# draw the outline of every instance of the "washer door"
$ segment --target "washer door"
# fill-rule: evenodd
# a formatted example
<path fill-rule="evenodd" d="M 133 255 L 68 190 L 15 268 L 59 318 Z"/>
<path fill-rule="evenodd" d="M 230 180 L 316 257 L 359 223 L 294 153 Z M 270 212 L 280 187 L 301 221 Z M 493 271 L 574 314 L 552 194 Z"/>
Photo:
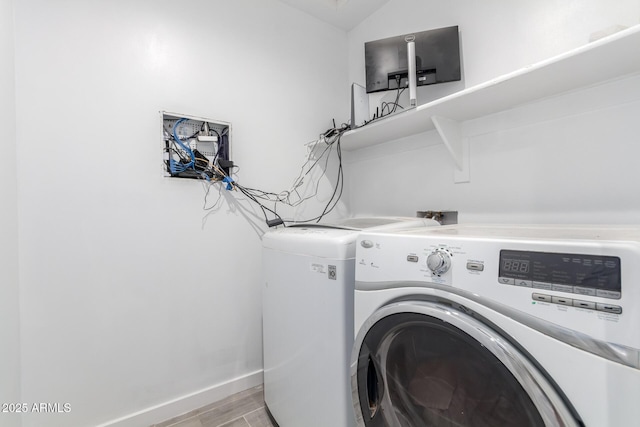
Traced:
<path fill-rule="evenodd" d="M 581 422 L 577 421 L 555 388 L 527 357 L 495 330 L 470 315 L 443 304 L 432 302 L 400 302 L 383 307 L 368 319 L 356 339 L 351 368 L 353 398 L 357 421 L 360 426 L 391 427 L 458 426 L 518 426 L 580 426 Z"/>

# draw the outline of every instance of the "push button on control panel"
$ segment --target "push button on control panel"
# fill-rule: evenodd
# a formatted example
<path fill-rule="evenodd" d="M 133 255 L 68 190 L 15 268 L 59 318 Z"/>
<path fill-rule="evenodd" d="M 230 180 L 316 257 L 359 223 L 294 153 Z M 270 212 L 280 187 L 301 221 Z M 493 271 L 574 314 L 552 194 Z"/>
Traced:
<path fill-rule="evenodd" d="M 552 299 L 550 295 L 535 293 L 532 294 L 532 299 L 538 301 L 551 303 L 552 301 Z"/>
<path fill-rule="evenodd" d="M 599 297 L 614 299 L 620 299 L 621 297 L 621 293 L 616 291 L 610 291 L 598 289 L 595 294 Z"/>
<path fill-rule="evenodd" d="M 532 281 L 526 280 L 515 279 L 515 284 L 516 286 L 527 287 L 532 287 Z"/>
<path fill-rule="evenodd" d="M 552 296 L 552 303 L 557 304 L 571 306 L 573 305 L 573 299 L 561 297 Z"/>
<path fill-rule="evenodd" d="M 569 285 L 556 284 L 552 284 L 552 290 L 555 291 L 560 292 L 573 293 L 573 286 Z"/>
<path fill-rule="evenodd" d="M 622 307 L 616 305 L 612 305 L 600 303 L 596 303 L 596 310 L 599 311 L 617 314 L 621 314 L 622 312 Z"/>
<path fill-rule="evenodd" d="M 476 262 L 468 262 L 466 266 L 468 270 L 475 271 L 483 271 L 484 269 L 484 264 Z"/>
<path fill-rule="evenodd" d="M 597 309 L 596 308 L 596 303 L 588 301 L 576 300 L 574 298 L 573 302 L 573 306 L 576 307 L 593 310 Z"/>
<path fill-rule="evenodd" d="M 595 296 L 596 296 L 596 289 L 591 288 L 587 288 L 576 286 L 573 289 L 574 293 L 582 295 Z"/>

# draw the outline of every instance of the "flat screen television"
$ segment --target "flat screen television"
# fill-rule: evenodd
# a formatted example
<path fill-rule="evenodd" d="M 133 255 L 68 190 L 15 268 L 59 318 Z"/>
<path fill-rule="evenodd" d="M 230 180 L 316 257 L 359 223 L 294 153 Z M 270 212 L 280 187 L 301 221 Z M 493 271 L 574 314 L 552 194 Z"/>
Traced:
<path fill-rule="evenodd" d="M 406 36 L 415 36 L 417 86 L 421 86 L 439 83 L 461 80 L 461 74 L 458 26 L 452 26 L 378 40 L 365 43 L 366 92 L 370 93 L 395 89 L 408 86 L 408 68 Z"/>

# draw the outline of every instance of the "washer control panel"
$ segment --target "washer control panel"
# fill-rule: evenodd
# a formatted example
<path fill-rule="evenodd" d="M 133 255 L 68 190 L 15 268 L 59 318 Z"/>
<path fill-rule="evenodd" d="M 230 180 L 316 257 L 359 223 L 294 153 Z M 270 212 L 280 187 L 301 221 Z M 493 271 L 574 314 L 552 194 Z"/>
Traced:
<path fill-rule="evenodd" d="M 403 288 L 412 288 L 408 292 L 442 295 L 450 290 L 452 295 L 470 295 L 514 309 L 550 323 L 603 340 L 640 349 L 640 264 L 640 227 L 599 228 L 559 226 L 472 226 L 457 225 L 391 232 L 362 232 L 356 248 L 356 292 L 389 290 L 401 294 Z"/>

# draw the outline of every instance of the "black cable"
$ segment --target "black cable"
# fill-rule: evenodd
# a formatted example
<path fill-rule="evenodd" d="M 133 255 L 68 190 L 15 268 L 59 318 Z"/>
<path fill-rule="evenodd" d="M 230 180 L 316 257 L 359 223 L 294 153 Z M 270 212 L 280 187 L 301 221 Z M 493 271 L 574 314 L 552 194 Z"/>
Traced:
<path fill-rule="evenodd" d="M 309 159 L 304 163 L 298 176 L 292 185 L 292 189 L 298 196 L 299 200 L 292 202 L 289 199 L 291 194 L 291 190 L 287 190 L 279 193 L 268 192 L 246 187 L 244 188 L 250 191 L 255 192 L 254 196 L 263 200 L 275 203 L 282 203 L 291 207 L 295 207 L 315 196 L 318 192 L 320 182 L 317 183 L 315 192 L 307 197 L 303 198 L 300 195 L 297 190 L 303 182 L 303 178 L 313 171 L 316 165 L 325 157 L 325 171 L 327 166 L 333 144 L 328 144 L 312 165 L 304 173 L 305 167 L 312 161 Z"/>
<path fill-rule="evenodd" d="M 334 209 L 342 195 L 344 182 L 341 151 L 341 135 L 339 135 L 336 145 L 337 149 L 337 155 L 339 160 L 338 175 L 336 185 L 333 194 L 322 213 L 316 222 L 319 222 L 325 215 L 329 213 Z M 340 192 L 335 200 L 335 203 L 329 208 L 331 202 L 336 196 L 338 185 L 340 185 Z"/>
<path fill-rule="evenodd" d="M 384 102 L 381 104 L 382 108 L 382 112 L 380 116 L 380 118 L 385 117 L 396 112 L 397 108 L 400 107 L 401 109 L 405 109 L 399 103 L 399 99 L 401 95 L 406 89 L 407 88 L 402 88 L 402 90 L 399 86 L 396 93 L 396 96 L 395 101 L 391 102 Z M 389 111 L 385 114 L 384 112 L 386 107 Z M 389 107 L 389 105 L 393 105 L 393 108 Z"/>
<path fill-rule="evenodd" d="M 291 190 L 275 193 L 243 186 L 231 180 L 234 188 L 238 190 L 250 200 L 258 205 L 262 212 L 266 223 L 269 227 L 291 223 L 305 223 L 314 221 L 318 222 L 335 209 L 343 193 L 344 185 L 344 176 L 341 149 L 341 135 L 349 129 L 348 125 L 343 123 L 340 128 L 329 129 L 322 135 L 327 145 L 319 156 L 304 173 L 306 167 L 311 161 L 310 157 L 302 166 L 300 173 Z M 318 194 L 320 181 L 316 183 L 315 193 L 307 197 L 303 197 L 298 190 L 304 179 L 317 165 L 325 157 L 324 171 L 326 171 L 334 144 L 337 149 L 338 164 L 337 179 L 332 195 L 324 207 L 321 214 L 312 218 L 302 220 L 284 219 L 277 213 L 277 207 L 279 203 L 295 207 Z M 210 189 L 210 185 L 205 195 L 205 202 L 202 208 L 206 210 L 212 209 L 216 206 L 217 202 L 209 208 L 206 207 L 206 202 Z M 218 174 L 211 176 L 223 180 L 231 177 L 225 172 L 223 176 Z M 273 210 L 264 205 L 261 201 L 274 203 Z M 294 193 L 300 198 L 295 202 L 291 202 L 290 197 Z M 267 212 L 271 213 L 276 218 L 270 220 Z M 229 131 L 226 127 L 222 132 L 223 136 Z M 219 145 L 216 155 L 217 158 L 221 148 Z"/>
<path fill-rule="evenodd" d="M 265 221 L 271 228 L 273 221 L 268 218 L 266 211 L 270 212 L 277 218 L 278 222 L 276 225 L 280 225 L 281 224 L 286 226 L 285 222 L 278 213 L 265 206 L 261 203 L 248 191 L 240 185 L 236 183 L 235 186 L 237 188 L 246 196 L 251 200 L 257 204 L 261 209 L 265 218 Z"/>
<path fill-rule="evenodd" d="M 344 182 L 340 141 L 341 133 L 336 142 L 337 152 L 339 162 L 338 171 L 338 175 L 335 187 L 332 195 L 321 214 L 315 217 L 303 220 L 285 220 L 286 222 L 299 223 L 306 223 L 315 221 L 317 222 L 321 221 L 323 217 L 327 215 L 334 210 L 338 203 L 342 195 L 344 186 Z M 340 190 L 338 193 L 338 187 Z"/>
<path fill-rule="evenodd" d="M 225 160 L 229 160 L 228 157 L 228 150 L 224 149 L 223 148 L 224 142 L 222 138 L 222 136 L 226 136 L 228 133 L 228 127 L 227 127 L 222 130 L 222 135 L 216 131 L 214 130 L 218 138 L 218 148 L 215 155 L 213 160 L 213 164 L 217 164 L 216 163 L 221 152 L 222 152 L 223 156 L 224 157 L 220 157 Z M 226 159 L 224 156 L 226 152 Z"/>

